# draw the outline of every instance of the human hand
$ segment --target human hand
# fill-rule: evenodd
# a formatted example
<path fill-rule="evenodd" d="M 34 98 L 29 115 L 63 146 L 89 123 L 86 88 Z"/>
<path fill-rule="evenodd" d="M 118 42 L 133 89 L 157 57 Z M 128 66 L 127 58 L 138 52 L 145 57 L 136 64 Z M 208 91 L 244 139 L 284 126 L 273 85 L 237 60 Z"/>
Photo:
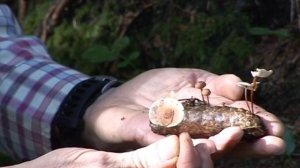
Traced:
<path fill-rule="evenodd" d="M 182 133 L 179 137 L 174 135 L 166 137 L 146 147 L 133 151 L 122 153 L 116 153 L 99 151 L 91 149 L 77 148 L 63 148 L 52 151 L 34 160 L 10 167 L 8 168 L 29 167 L 33 168 L 50 167 L 63 167 L 65 168 L 82 167 L 96 168 L 101 167 L 133 167 L 157 167 L 161 168 L 168 167 L 168 168 L 177 167 L 194 168 L 192 167 L 207 168 L 211 168 L 213 165 L 210 155 L 214 148 L 208 143 L 204 142 L 200 143 L 194 147 L 192 140 L 187 133 Z"/>
<path fill-rule="evenodd" d="M 148 112 L 148 108 L 155 100 L 169 95 L 173 90 L 177 99 L 195 97 L 201 99 L 201 94 L 198 89 L 194 88 L 195 83 L 200 80 L 206 82 L 207 86 L 205 86 L 211 90 L 210 101 L 211 104 L 218 105 L 225 103 L 233 106 L 243 106 L 242 102 L 238 101 L 242 96 L 243 90 L 235 84 L 241 80 L 233 75 L 223 75 L 219 76 L 199 69 L 186 69 L 167 68 L 163 69 L 156 69 L 145 72 L 116 88 L 110 90 L 105 94 L 98 98 L 96 102 L 88 109 L 84 117 L 86 122 L 86 128 L 84 134 L 85 139 L 94 147 L 99 149 L 116 150 L 123 150 L 148 145 L 164 137 L 152 132 L 149 126 Z M 257 114 L 262 117 L 270 135 L 262 138 L 253 143 L 247 144 L 242 144 L 233 149 L 234 146 L 239 143 L 243 133 L 240 129 L 236 129 L 231 135 L 232 136 L 221 134 L 222 138 L 218 139 L 218 135 L 209 138 L 214 141 L 217 149 L 216 156 L 220 155 L 231 150 L 235 153 L 242 151 L 243 155 L 250 157 L 260 155 L 267 155 L 281 153 L 284 149 L 284 141 L 280 138 L 283 133 L 283 124 L 273 115 L 264 111 L 263 109 L 256 107 L 255 111 L 261 111 Z"/>
<path fill-rule="evenodd" d="M 236 147 L 232 148 L 235 145 L 229 145 L 229 148 L 223 147 L 223 151 L 215 154 L 215 158 L 218 158 L 228 152 L 229 152 L 230 156 L 242 158 L 256 157 L 260 157 L 272 155 L 277 155 L 285 153 L 286 146 L 285 142 L 282 138 L 284 134 L 284 128 L 283 124 L 275 115 L 256 105 L 254 105 L 254 113 L 260 117 L 267 130 L 267 135 L 254 141 L 240 141 Z M 242 108 L 247 109 L 247 105 L 246 105 L 245 101 L 235 101 L 229 105 Z M 214 139 L 211 136 L 210 139 Z M 220 143 L 218 146 L 222 146 Z"/>

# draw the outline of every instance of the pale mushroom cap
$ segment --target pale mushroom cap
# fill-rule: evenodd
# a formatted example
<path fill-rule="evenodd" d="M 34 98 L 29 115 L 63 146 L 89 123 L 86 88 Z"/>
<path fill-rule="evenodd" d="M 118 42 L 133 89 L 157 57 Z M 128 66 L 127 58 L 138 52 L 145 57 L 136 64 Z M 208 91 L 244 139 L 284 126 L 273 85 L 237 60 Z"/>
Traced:
<path fill-rule="evenodd" d="M 248 90 L 251 90 L 256 91 L 257 88 L 254 88 L 254 87 L 253 83 L 249 84 L 251 83 L 243 82 L 238 82 L 237 84 L 238 86 Z M 261 82 L 256 82 L 256 87 L 259 83 Z"/>
<path fill-rule="evenodd" d="M 163 98 L 156 101 L 150 106 L 149 111 L 149 119 L 151 122 L 152 123 L 156 125 L 170 127 L 175 126 L 182 122 L 184 118 L 185 113 L 184 112 L 184 108 L 181 102 L 173 98 Z"/>
<path fill-rule="evenodd" d="M 251 71 L 252 76 L 255 77 L 266 78 L 270 76 L 273 72 L 273 70 L 268 70 L 264 69 L 256 68 L 256 71 Z"/>

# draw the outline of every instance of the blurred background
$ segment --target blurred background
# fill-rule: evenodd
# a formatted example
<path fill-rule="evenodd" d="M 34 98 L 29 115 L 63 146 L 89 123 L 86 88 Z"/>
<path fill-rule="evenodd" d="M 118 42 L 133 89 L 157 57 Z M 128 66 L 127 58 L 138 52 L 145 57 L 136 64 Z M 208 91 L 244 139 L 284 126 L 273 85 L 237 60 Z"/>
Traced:
<path fill-rule="evenodd" d="M 250 70 L 257 68 L 273 69 L 274 73 L 271 77 L 261 83 L 255 98 L 255 103 L 274 113 L 284 122 L 286 129 L 285 139 L 287 143 L 287 150 L 284 155 L 258 159 L 223 159 L 216 162 L 215 167 L 251 168 L 256 167 L 293 168 L 300 167 L 300 38 L 300 0 L 193 0 L 187 1 L 181 0 L 54 0 L 0 0 L 11 7 L 23 28 L 25 34 L 37 36 L 43 40 L 47 46 L 50 53 L 57 62 L 76 69 L 90 75 L 111 75 L 125 81 L 144 71 L 154 68 L 169 67 L 177 67 L 200 68 L 219 74 L 232 73 L 239 76 L 245 81 L 250 82 L 251 78 Z M 11 159 L 3 155 L 0 159 L 0 166 L 14 163 Z"/>

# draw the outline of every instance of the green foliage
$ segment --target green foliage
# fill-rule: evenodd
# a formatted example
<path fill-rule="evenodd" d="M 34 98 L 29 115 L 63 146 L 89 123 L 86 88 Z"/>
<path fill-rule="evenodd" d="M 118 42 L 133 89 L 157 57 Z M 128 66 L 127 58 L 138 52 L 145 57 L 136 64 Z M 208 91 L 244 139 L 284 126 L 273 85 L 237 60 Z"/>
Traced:
<path fill-rule="evenodd" d="M 82 5 L 74 6 L 68 10 L 74 15 L 62 15 L 61 23 L 55 27 L 54 32 L 49 38 L 47 45 L 51 54 L 58 62 L 77 69 L 91 75 L 102 74 L 112 75 L 123 78 L 129 78 L 140 72 L 153 68 L 164 67 L 193 67 L 206 69 L 218 73 L 230 73 L 242 67 L 245 59 L 253 50 L 253 43 L 249 33 L 249 22 L 246 16 L 235 9 L 233 4 L 224 6 L 218 2 L 212 2 L 210 12 L 206 12 L 206 4 L 203 2 L 193 2 L 178 0 L 173 1 L 156 1 L 151 4 L 151 8 L 145 8 L 137 1 L 104 1 L 99 5 L 93 1 L 87 1 Z M 38 24 L 46 13 L 44 12 L 40 14 L 41 10 L 48 6 L 50 1 L 40 4 L 40 8 L 35 8 L 25 21 L 25 29 L 29 32 L 33 32 L 33 27 L 37 28 Z M 128 25 L 122 24 L 129 12 L 136 14 Z M 121 35 L 120 32 L 125 27 L 126 31 L 125 35 Z"/>
<path fill-rule="evenodd" d="M 118 64 L 118 68 L 123 68 L 128 66 L 132 64 L 130 63 L 139 57 L 139 52 L 136 52 L 128 53 L 128 58 L 124 57 L 122 53 L 130 44 L 130 39 L 127 37 L 121 37 L 123 38 L 116 39 L 112 45 L 108 46 L 104 44 L 100 45 L 99 44 L 95 45 L 93 45 L 83 52 L 82 57 L 83 61 L 85 61 L 92 64 L 95 63 L 97 64 L 102 63 L 110 62 L 114 61 L 122 59 L 120 60 Z"/>
<path fill-rule="evenodd" d="M 130 49 L 131 42 L 130 37 L 119 37 L 117 33 L 120 15 L 116 13 L 117 9 L 113 1 L 106 1 L 101 10 L 92 2 L 88 3 L 88 2 L 84 5 L 74 9 L 75 13 L 74 18 L 65 18 L 60 25 L 56 27 L 54 32 L 47 42 L 50 52 L 57 61 L 80 70 L 85 73 L 93 75 L 104 74 L 112 74 L 118 77 L 118 73 L 123 69 L 137 68 L 136 67 L 133 62 L 139 57 L 139 51 Z"/>
<path fill-rule="evenodd" d="M 42 23 L 43 20 L 52 2 L 51 0 L 47 0 L 49 1 L 45 1 L 42 3 L 34 4 L 36 3 L 30 3 L 29 10 L 30 11 L 27 16 L 24 20 L 21 20 L 21 23 L 26 34 L 32 35 L 35 34 L 38 29 Z"/>
<path fill-rule="evenodd" d="M 151 58 L 158 58 L 154 61 L 162 61 L 161 66 L 194 67 L 203 68 L 218 73 L 233 72 L 242 67 L 245 59 L 253 50 L 253 43 L 251 38 L 247 32 L 247 17 L 241 15 L 237 15 L 233 13 L 216 13 L 212 15 L 209 15 L 205 13 L 199 12 L 193 22 L 189 22 L 188 18 L 177 16 L 176 14 L 170 16 L 169 20 L 159 23 L 153 27 L 152 34 L 160 36 L 164 45 L 158 49 L 159 52 L 153 53 Z"/>
<path fill-rule="evenodd" d="M 289 35 L 289 31 L 286 29 L 280 29 L 272 30 L 268 28 L 264 27 L 253 27 L 249 29 L 250 34 L 258 36 L 261 36 L 272 35 L 282 38 L 287 38 L 291 35 Z"/>
<path fill-rule="evenodd" d="M 219 73 L 224 73 L 224 71 L 235 72 L 240 69 L 243 69 L 244 61 L 254 48 L 252 41 L 247 37 L 238 35 L 236 32 L 231 32 L 224 40 L 219 46 L 213 55 L 211 63 L 212 70 L 213 70 Z"/>

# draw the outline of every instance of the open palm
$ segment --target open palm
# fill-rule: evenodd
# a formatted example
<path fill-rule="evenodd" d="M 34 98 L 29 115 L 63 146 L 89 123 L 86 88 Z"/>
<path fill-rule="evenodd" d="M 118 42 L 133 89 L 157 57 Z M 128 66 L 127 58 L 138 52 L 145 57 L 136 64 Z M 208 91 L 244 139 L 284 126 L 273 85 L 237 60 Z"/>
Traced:
<path fill-rule="evenodd" d="M 187 69 L 166 68 L 147 71 L 118 87 L 109 91 L 98 99 L 87 111 L 85 118 L 86 124 L 85 139 L 96 148 L 101 149 L 106 149 L 120 151 L 126 150 L 148 145 L 164 137 L 152 132 L 149 126 L 148 111 L 148 107 L 157 99 L 167 96 L 173 91 L 176 98 L 186 98 L 195 97 L 201 99 L 201 94 L 199 90 L 194 87 L 195 83 L 200 80 L 206 82 L 206 88 L 210 89 L 212 93 L 210 97 L 210 103 L 219 105 L 224 103 L 229 104 L 233 104 L 239 106 L 243 106 L 239 100 L 243 92 L 236 84 L 240 79 L 233 75 L 223 75 L 219 76 L 199 69 Z M 277 143 L 277 147 L 267 152 L 272 152 L 284 148 L 284 142 L 279 138 L 276 139 L 276 136 L 281 136 L 283 130 L 282 125 L 276 117 L 268 113 L 267 117 L 264 117 L 266 113 L 261 112 L 261 116 L 265 118 L 264 120 L 265 124 L 269 129 L 269 133 L 274 136 L 269 136 Z M 225 134 L 215 136 L 224 136 L 223 140 L 213 137 L 210 138 L 216 145 L 217 150 L 224 151 L 239 142 L 240 138 L 232 137 L 235 135 L 242 135 L 241 131 L 226 136 Z M 248 150 L 251 154 L 259 153 L 256 148 L 254 151 Z M 253 144 L 244 146 L 252 149 Z M 263 111 L 260 107 L 256 110 Z M 228 141 L 223 141 L 225 137 Z M 258 141 L 257 143 L 263 143 Z"/>

